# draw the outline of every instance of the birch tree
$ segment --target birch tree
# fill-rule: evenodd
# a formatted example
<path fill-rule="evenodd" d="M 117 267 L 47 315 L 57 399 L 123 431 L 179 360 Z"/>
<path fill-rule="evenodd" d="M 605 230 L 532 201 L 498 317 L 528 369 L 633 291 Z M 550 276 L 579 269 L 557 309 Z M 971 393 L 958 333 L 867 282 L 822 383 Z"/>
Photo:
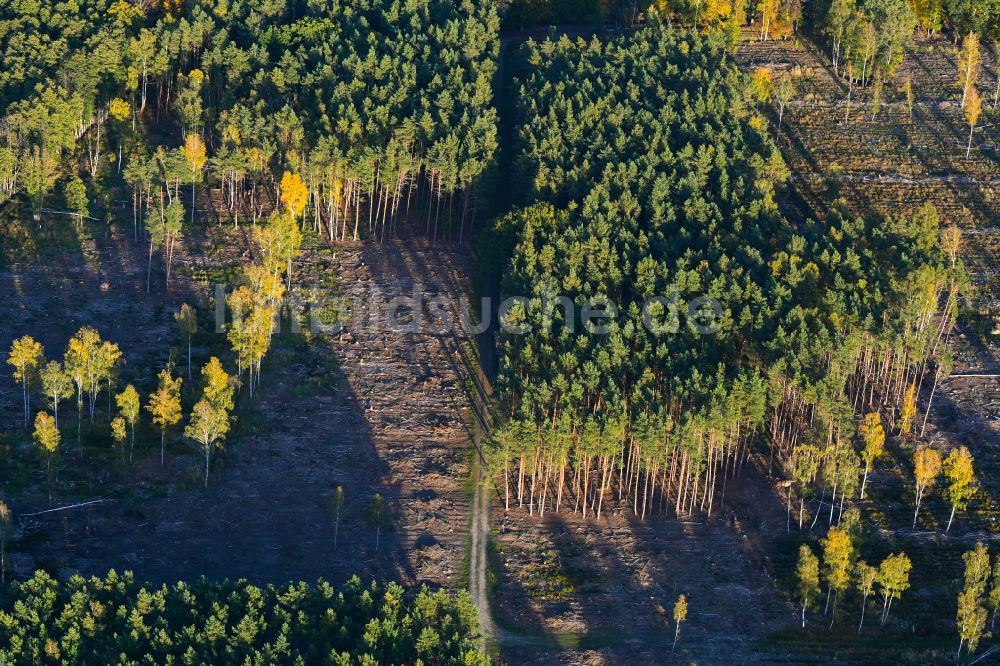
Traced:
<path fill-rule="evenodd" d="M 63 400 L 73 396 L 73 380 L 64 370 L 61 363 L 53 360 L 48 362 L 40 372 L 40 376 L 43 393 L 47 398 L 53 411 L 55 423 L 58 427 L 59 404 Z"/>
<path fill-rule="evenodd" d="M 969 136 L 966 153 L 966 158 L 970 156 L 972 142 L 975 129 L 981 112 L 982 102 L 977 88 L 974 86 L 969 89 L 967 98 L 965 104 L 965 115 L 970 128 Z"/>
<path fill-rule="evenodd" d="M 965 108 L 969 93 L 974 88 L 978 78 L 980 63 L 980 45 L 978 37 L 975 32 L 969 32 L 963 40 L 962 48 L 958 57 L 958 71 L 959 85 L 962 91 L 961 107 Z"/>
<path fill-rule="evenodd" d="M 128 384 L 124 390 L 116 396 L 116 403 L 121 414 L 128 426 L 130 431 L 129 461 L 131 461 L 133 456 L 135 440 L 135 430 L 141 406 L 139 393 L 132 384 Z"/>
<path fill-rule="evenodd" d="M 875 412 L 866 415 L 860 430 L 860 434 L 864 443 L 862 457 L 865 463 L 865 467 L 860 494 L 860 499 L 864 499 L 866 483 L 872 466 L 876 460 L 884 456 L 885 431 L 881 421 L 881 416 Z"/>
<path fill-rule="evenodd" d="M 909 576 L 912 565 L 910 560 L 905 553 L 889 555 L 880 565 L 876 582 L 883 597 L 883 608 L 881 616 L 881 625 L 885 624 L 891 611 L 893 601 L 898 598 L 910 587 Z"/>
<path fill-rule="evenodd" d="M 866 607 L 868 598 L 873 593 L 875 583 L 878 577 L 878 569 L 870 565 L 863 561 L 859 561 L 855 570 L 855 578 L 857 590 L 862 596 L 862 603 L 860 620 L 858 628 L 858 633 L 860 633 L 864 623 Z"/>
<path fill-rule="evenodd" d="M 161 465 L 164 465 L 164 453 L 166 436 L 168 429 L 179 422 L 181 418 L 181 409 L 180 390 L 183 378 L 174 379 L 169 369 L 164 369 L 158 375 L 158 386 L 155 392 L 151 394 L 146 409 L 151 413 L 153 424 L 161 430 Z"/>
<path fill-rule="evenodd" d="M 806 543 L 800 546 L 798 563 L 796 569 L 797 591 L 802 607 L 801 617 L 802 627 L 805 628 L 806 620 L 806 612 L 813 604 L 820 591 L 819 566 L 819 561 Z"/>
<path fill-rule="evenodd" d="M 831 594 L 834 594 L 833 607 L 833 615 L 830 626 L 832 628 L 835 617 L 837 602 L 841 593 L 847 589 L 850 583 L 853 555 L 853 546 L 849 534 L 838 528 L 834 527 L 829 529 L 827 536 L 820 541 L 823 558 L 823 574 L 828 587 L 828 593 L 824 615 L 829 608 Z"/>
<path fill-rule="evenodd" d="M 681 594 L 675 603 L 673 610 L 673 617 L 675 624 L 675 634 L 671 651 L 673 652 L 680 635 L 682 622 L 686 621 L 688 609 L 686 595 Z"/>
<path fill-rule="evenodd" d="M 331 509 L 334 514 L 334 526 L 333 549 L 337 549 L 339 530 L 339 525 L 345 501 L 345 493 L 342 485 L 338 485 L 331 501 Z"/>
<path fill-rule="evenodd" d="M 36 377 L 39 366 L 44 360 L 44 347 L 30 336 L 23 336 L 13 341 L 7 360 L 8 364 L 14 367 L 13 379 L 22 385 L 24 423 L 27 430 L 29 420 L 30 404 L 30 388 Z"/>
<path fill-rule="evenodd" d="M 973 457 L 968 448 L 963 445 L 953 450 L 944 461 L 944 475 L 948 485 L 948 492 L 952 507 L 947 525 L 946 532 L 950 529 L 957 509 L 965 509 L 968 499 L 974 494 L 974 482 Z"/>
<path fill-rule="evenodd" d="M 185 303 L 181 307 L 175 316 L 179 332 L 186 343 L 187 353 L 188 379 L 191 379 L 191 354 L 192 340 L 194 335 L 197 331 L 197 316 L 193 307 Z"/>
<path fill-rule="evenodd" d="M 368 521 L 376 530 L 376 536 L 375 551 L 378 552 L 379 548 L 380 531 L 386 524 L 386 517 L 385 513 L 386 509 L 385 500 L 380 493 L 375 493 L 372 498 L 368 506 L 366 517 Z"/>
<path fill-rule="evenodd" d="M 991 571 L 990 566 L 989 554 L 983 543 L 979 541 L 974 548 L 963 555 L 963 560 L 965 564 L 964 589 L 958 596 L 956 622 L 960 639 L 957 657 L 961 657 L 963 647 L 970 656 L 976 650 L 985 630 L 987 611 L 983 604 Z"/>
<path fill-rule="evenodd" d="M 227 411 L 217 406 L 206 396 L 201 399 L 195 406 L 191 414 L 189 424 L 185 429 L 185 436 L 198 444 L 204 455 L 204 486 L 207 490 L 209 476 L 210 456 L 212 449 L 223 446 L 223 441 L 230 428 L 230 418 Z"/>
<path fill-rule="evenodd" d="M 927 489 L 933 486 L 941 472 L 942 462 L 940 453 L 928 445 L 918 447 L 914 457 L 915 497 L 915 509 L 912 528 L 915 528 L 921 502 Z"/>
<path fill-rule="evenodd" d="M 52 461 L 59 449 L 61 436 L 52 416 L 43 411 L 36 413 L 34 433 L 34 442 L 41 452 L 45 459 L 49 503 L 52 504 Z"/>

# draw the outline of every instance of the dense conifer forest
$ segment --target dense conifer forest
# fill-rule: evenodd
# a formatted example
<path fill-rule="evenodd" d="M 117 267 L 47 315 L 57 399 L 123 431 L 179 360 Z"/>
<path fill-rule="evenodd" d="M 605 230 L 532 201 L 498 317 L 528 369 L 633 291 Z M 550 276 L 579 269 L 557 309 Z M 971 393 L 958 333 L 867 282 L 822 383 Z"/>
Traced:
<path fill-rule="evenodd" d="M 833 208 L 823 222 L 792 225 L 778 213 L 773 192 L 789 174 L 756 111 L 752 92 L 722 48 L 709 40 L 656 23 L 621 40 L 547 42 L 525 46 L 519 92 L 518 191 L 539 202 L 504 217 L 497 232 L 510 254 L 503 287 L 508 294 L 528 296 L 506 313 L 511 326 L 531 325 L 505 340 L 500 380 L 511 422 L 497 437 L 495 463 L 519 503 L 559 509 L 566 486 L 574 489 L 574 509 L 598 512 L 609 493 L 632 498 L 634 513 L 643 516 L 669 502 L 678 515 L 711 510 L 725 478 L 738 470 L 755 435 L 766 429 L 777 461 L 802 485 L 818 480 L 819 465 L 802 479 L 793 475 L 806 457 L 831 467 L 833 494 L 856 491 L 861 461 L 852 446 L 856 415 L 882 408 L 894 426 L 909 430 L 900 415 L 907 397 L 924 378 L 950 325 L 963 275 L 932 205 L 905 219 L 868 222 Z M 594 334 L 578 316 L 588 306 L 606 313 L 606 301 L 621 311 L 597 322 L 607 329 Z M 718 312 L 703 313 L 708 297 Z"/>

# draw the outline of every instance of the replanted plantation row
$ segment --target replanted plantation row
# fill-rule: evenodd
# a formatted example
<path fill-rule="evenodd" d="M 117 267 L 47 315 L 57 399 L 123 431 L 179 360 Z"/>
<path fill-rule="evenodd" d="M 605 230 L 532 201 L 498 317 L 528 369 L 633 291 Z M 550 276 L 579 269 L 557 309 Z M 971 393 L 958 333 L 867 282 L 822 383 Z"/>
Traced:
<path fill-rule="evenodd" d="M 527 205 L 501 220 L 495 232 L 504 271 L 503 294 L 528 297 L 507 312 L 508 324 L 528 326 L 525 335 L 503 335 L 499 382 L 509 423 L 494 437 L 492 461 L 508 506 L 514 501 L 540 513 L 563 507 L 599 514 L 605 502 L 626 499 L 638 517 L 671 507 L 678 516 L 711 510 L 725 478 L 738 472 L 758 432 L 766 432 L 774 462 L 784 466 L 797 494 L 816 481 L 849 499 L 858 491 L 863 467 L 854 445 L 856 416 L 879 411 L 894 429 L 908 434 L 913 426 L 913 395 L 934 373 L 965 274 L 955 255 L 955 230 L 941 228 L 932 206 L 907 219 L 875 221 L 851 218 L 835 207 L 823 223 L 791 224 L 778 214 L 773 195 L 787 172 L 755 105 L 752 86 L 711 39 L 671 30 L 653 17 L 648 27 L 621 39 L 531 43 L 523 50 L 516 109 L 521 124 L 515 170 Z M 615 302 L 620 311 L 593 323 L 608 324 L 608 333 L 592 332 L 580 320 L 584 306 Z M 719 303 L 708 331 L 700 296 Z M 642 321 L 647 298 L 669 297 L 647 309 L 657 331 Z"/>
<path fill-rule="evenodd" d="M 113 570 L 106 577 L 86 579 L 76 576 L 66 582 L 58 582 L 41 571 L 27 581 L 16 583 L 0 609 L 0 659 L 10 664 L 66 663 L 102 665 L 114 663 L 203 663 L 224 664 L 326 663 L 347 666 L 353 664 L 489 664 L 488 658 L 475 646 L 476 611 L 466 595 L 456 599 L 441 591 L 433 593 L 424 588 L 410 600 L 398 584 L 365 586 L 355 577 L 338 591 L 323 580 L 313 586 L 302 583 L 260 588 L 243 581 L 230 582 L 195 581 L 156 588 L 139 585 L 130 574 L 117 575 Z"/>
<path fill-rule="evenodd" d="M 6 65 L 0 83 L 0 198 L 27 197 L 36 216 L 60 181 L 67 205 L 85 216 L 87 199 L 104 191 L 107 180 L 123 175 L 131 186 L 136 216 L 179 196 L 180 188 L 207 180 L 219 184 L 234 224 L 245 214 L 256 220 L 278 196 L 277 184 L 286 170 L 298 174 L 308 186 L 307 207 L 295 214 L 311 216 L 312 226 L 332 239 L 389 234 L 404 214 L 418 207 L 433 232 L 473 221 L 472 187 L 496 149 L 496 121 L 491 86 L 498 49 L 498 19 L 490 3 L 424 1 L 304 2 L 168 3 L 161 7 L 99 0 L 80 7 L 54 3 L 5 3 L 0 9 L 0 45 Z M 80 196 L 77 160 L 90 178 Z"/>

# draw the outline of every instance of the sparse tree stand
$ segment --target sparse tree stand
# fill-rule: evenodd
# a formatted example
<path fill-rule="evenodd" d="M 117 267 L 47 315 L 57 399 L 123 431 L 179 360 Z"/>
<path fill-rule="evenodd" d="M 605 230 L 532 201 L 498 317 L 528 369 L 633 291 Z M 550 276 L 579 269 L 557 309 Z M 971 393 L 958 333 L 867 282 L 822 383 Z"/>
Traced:
<path fill-rule="evenodd" d="M 921 502 L 926 490 L 933 486 L 942 469 L 942 462 L 940 453 L 931 447 L 925 445 L 919 447 L 916 452 L 914 458 L 915 498 L 915 509 L 912 528 L 915 528 Z"/>
<path fill-rule="evenodd" d="M 0 501 L 0 582 L 5 583 L 6 565 L 6 547 L 13 525 L 13 516 L 11 510 L 5 502 Z"/>
<path fill-rule="evenodd" d="M 819 561 L 807 544 L 801 544 L 798 563 L 796 568 L 797 590 L 802 606 L 801 623 L 805 629 L 806 617 L 806 612 L 813 604 L 819 593 Z"/>
<path fill-rule="evenodd" d="M 682 623 L 686 621 L 688 608 L 687 606 L 686 595 L 681 594 L 675 603 L 673 610 L 673 617 L 675 624 L 675 634 L 671 651 L 673 652 L 679 639 Z"/>
<path fill-rule="evenodd" d="M 44 350 L 42 345 L 29 336 L 24 336 L 13 341 L 7 361 L 8 364 L 14 367 L 14 379 L 22 385 L 23 393 L 23 408 L 25 428 L 27 430 L 29 421 L 30 405 L 30 386 L 33 382 L 39 367 L 44 360 Z"/>
<path fill-rule="evenodd" d="M 53 417 L 45 412 L 39 412 L 35 419 L 34 440 L 36 445 L 45 457 L 49 504 L 52 504 L 52 489 L 51 466 L 52 460 L 59 448 L 61 437 L 58 429 L 55 425 Z"/>
<path fill-rule="evenodd" d="M 372 498 L 369 504 L 366 516 L 368 521 L 376 530 L 376 539 L 375 550 L 377 554 L 379 549 L 380 532 L 386 521 L 385 510 L 385 501 L 383 497 L 380 493 L 376 493 Z"/>

